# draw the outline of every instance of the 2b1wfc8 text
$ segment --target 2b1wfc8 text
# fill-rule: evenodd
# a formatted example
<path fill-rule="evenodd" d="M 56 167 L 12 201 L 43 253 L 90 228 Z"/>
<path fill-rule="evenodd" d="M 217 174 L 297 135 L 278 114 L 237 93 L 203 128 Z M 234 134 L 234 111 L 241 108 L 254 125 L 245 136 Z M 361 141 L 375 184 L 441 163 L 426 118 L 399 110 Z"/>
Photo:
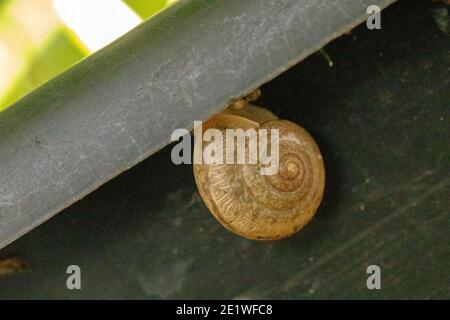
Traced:
<path fill-rule="evenodd" d="M 272 305 L 245 304 L 221 304 L 219 308 L 212 306 L 191 306 L 184 304 L 182 306 L 178 306 L 176 312 L 177 315 L 201 315 L 206 318 L 211 314 L 230 315 L 271 315 L 273 311 L 272 310 Z"/>

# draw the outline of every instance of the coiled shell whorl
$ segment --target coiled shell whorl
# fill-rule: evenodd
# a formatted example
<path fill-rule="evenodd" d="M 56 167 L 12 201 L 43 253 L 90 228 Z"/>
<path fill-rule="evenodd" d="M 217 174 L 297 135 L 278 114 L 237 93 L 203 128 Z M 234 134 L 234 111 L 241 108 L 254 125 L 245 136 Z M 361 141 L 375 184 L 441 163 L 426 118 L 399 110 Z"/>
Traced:
<path fill-rule="evenodd" d="M 325 181 L 325 172 L 322 157 L 319 149 L 312 137 L 302 128 L 295 123 L 285 120 L 278 120 L 273 114 L 266 110 L 255 106 L 248 106 L 244 117 L 237 112 L 226 112 L 217 115 L 204 124 L 204 129 L 213 127 L 222 130 L 228 128 L 279 129 L 279 169 L 275 175 L 262 175 L 260 170 L 262 165 L 258 162 L 257 164 L 194 164 L 194 175 L 199 192 L 210 211 L 226 228 L 239 235 L 248 239 L 269 240 L 285 238 L 295 233 L 308 223 L 317 211 L 323 196 Z"/>

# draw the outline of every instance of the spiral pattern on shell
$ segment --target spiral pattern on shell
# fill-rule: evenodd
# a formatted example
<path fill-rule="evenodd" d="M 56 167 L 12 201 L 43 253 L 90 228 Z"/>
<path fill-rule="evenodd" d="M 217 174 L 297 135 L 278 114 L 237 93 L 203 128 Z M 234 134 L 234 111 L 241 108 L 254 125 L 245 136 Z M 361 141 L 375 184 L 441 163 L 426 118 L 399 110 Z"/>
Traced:
<path fill-rule="evenodd" d="M 315 213 L 321 202 L 324 190 L 325 178 L 323 160 L 319 149 L 313 139 L 303 128 L 287 120 L 270 120 L 260 124 L 254 123 L 255 130 L 266 129 L 279 129 L 279 169 L 275 175 L 261 175 L 261 163 L 253 164 L 194 164 L 194 173 L 199 192 L 212 214 L 227 228 L 233 232 L 248 239 L 267 240 L 285 238 L 295 233 L 308 223 Z M 233 118 L 231 122 L 226 118 L 215 117 L 207 126 L 245 129 L 253 126 L 246 119 L 241 122 Z"/>

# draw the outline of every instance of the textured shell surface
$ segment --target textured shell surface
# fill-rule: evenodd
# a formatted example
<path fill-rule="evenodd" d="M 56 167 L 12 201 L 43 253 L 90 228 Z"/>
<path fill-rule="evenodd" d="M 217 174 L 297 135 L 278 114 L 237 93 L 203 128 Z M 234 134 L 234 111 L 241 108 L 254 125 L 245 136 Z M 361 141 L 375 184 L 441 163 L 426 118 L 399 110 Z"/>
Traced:
<path fill-rule="evenodd" d="M 262 166 L 259 162 L 255 164 L 220 164 L 214 165 L 194 164 L 194 174 L 200 194 L 211 212 L 226 228 L 239 235 L 249 239 L 266 240 L 286 238 L 302 228 L 312 218 L 320 204 L 324 191 L 325 177 L 323 160 L 319 149 L 313 139 L 303 128 L 287 120 L 270 120 L 259 124 L 255 122 L 250 124 L 246 119 L 241 122 L 238 117 L 230 118 L 222 115 L 212 119 L 205 127 L 237 128 L 274 129 L 279 129 L 279 168 L 275 175 L 262 175 L 260 170 Z"/>

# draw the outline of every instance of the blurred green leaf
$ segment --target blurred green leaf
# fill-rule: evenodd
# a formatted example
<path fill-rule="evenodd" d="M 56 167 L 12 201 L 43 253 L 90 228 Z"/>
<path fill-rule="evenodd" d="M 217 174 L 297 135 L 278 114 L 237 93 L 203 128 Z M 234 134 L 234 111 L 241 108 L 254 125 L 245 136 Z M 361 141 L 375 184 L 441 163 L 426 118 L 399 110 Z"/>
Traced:
<path fill-rule="evenodd" d="M 5 94 L 1 97 L 0 104 L 0 110 L 5 108 L 32 90 L 56 76 L 67 69 L 90 53 L 88 51 L 71 32 L 65 26 L 57 29 L 51 34 L 41 50 L 39 50 L 31 56 L 24 71 L 15 79 Z"/>
<path fill-rule="evenodd" d="M 10 2 L 13 0 L 0 0 L 0 11 Z"/>
<path fill-rule="evenodd" d="M 128 5 L 131 9 L 143 19 L 146 19 L 163 9 L 167 6 L 169 1 L 167 0 L 123 0 L 124 3 Z"/>

